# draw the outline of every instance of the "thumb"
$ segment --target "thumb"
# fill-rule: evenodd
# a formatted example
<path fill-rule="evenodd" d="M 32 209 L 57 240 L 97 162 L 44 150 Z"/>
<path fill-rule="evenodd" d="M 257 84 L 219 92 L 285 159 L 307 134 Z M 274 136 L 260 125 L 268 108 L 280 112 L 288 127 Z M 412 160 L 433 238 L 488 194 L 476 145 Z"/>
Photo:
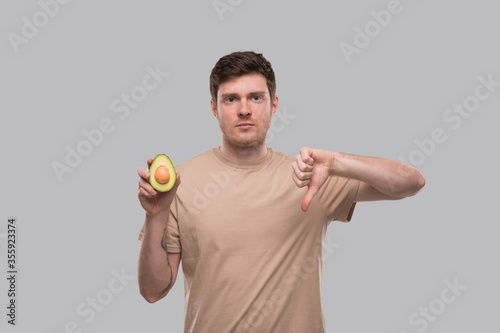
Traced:
<path fill-rule="evenodd" d="M 176 172 L 176 183 L 175 183 L 173 188 L 172 189 L 174 193 L 178 190 L 177 189 L 179 186 L 181 182 L 180 173 L 178 172 Z"/>
<path fill-rule="evenodd" d="M 316 185 L 310 185 L 308 189 L 308 191 L 302 201 L 301 206 L 302 211 L 306 212 L 307 211 L 309 206 L 312 201 L 313 197 L 315 196 L 319 189 L 320 188 Z"/>

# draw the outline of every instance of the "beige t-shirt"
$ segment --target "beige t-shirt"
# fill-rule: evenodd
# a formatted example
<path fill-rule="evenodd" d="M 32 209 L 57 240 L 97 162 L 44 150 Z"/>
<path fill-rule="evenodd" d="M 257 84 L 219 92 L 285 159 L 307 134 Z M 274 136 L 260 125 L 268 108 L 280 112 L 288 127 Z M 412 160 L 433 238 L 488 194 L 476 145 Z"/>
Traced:
<path fill-rule="evenodd" d="M 308 188 L 298 188 L 291 178 L 293 157 L 268 149 L 267 155 L 257 163 L 244 164 L 229 160 L 220 153 L 219 148 L 214 148 L 176 167 L 181 176 L 182 182 L 173 201 L 167 227 L 167 252 L 181 252 L 181 263 L 184 277 L 185 299 L 185 332 L 260 332 L 315 333 L 324 331 L 324 320 L 320 298 L 322 246 L 328 224 L 334 220 L 349 222 L 354 209 L 359 180 L 331 176 L 315 196 L 307 212 L 301 212 L 301 202 Z"/>

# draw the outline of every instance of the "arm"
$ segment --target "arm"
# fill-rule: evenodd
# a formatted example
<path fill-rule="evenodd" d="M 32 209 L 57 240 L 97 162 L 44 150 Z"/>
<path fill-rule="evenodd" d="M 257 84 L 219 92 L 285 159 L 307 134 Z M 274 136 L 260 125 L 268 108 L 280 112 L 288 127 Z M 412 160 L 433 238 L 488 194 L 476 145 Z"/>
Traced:
<path fill-rule="evenodd" d="M 421 172 L 416 168 L 403 163 L 383 158 L 360 156 L 334 152 L 332 154 L 332 165 L 330 174 L 349 178 L 353 178 L 361 181 L 359 189 L 355 201 L 394 200 L 401 199 L 417 194 L 425 184 L 425 180 Z"/>
<path fill-rule="evenodd" d="M 138 282 L 141 295 L 150 303 L 155 302 L 165 297 L 174 284 L 177 276 L 181 255 L 180 253 L 169 253 L 167 247 L 166 241 L 167 233 L 167 220 L 169 215 L 170 207 L 180 182 L 180 176 L 177 172 L 177 180 L 175 186 L 169 191 L 164 193 L 158 192 L 152 188 L 148 181 L 150 176 L 148 171 L 144 168 L 139 168 L 138 173 L 140 177 L 138 197 L 140 202 L 146 213 L 146 218 L 144 224 L 144 231 L 138 261 Z M 148 165 L 151 163 L 152 159 L 148 159 Z"/>
<path fill-rule="evenodd" d="M 150 303 L 155 302 L 165 297 L 175 282 L 179 268 L 181 253 L 168 253 L 166 242 L 166 227 L 165 223 L 167 216 L 158 216 L 154 217 L 148 216 L 146 218 L 143 238 L 140 249 L 138 267 L 138 282 L 141 295 Z"/>
<path fill-rule="evenodd" d="M 305 147 L 301 149 L 299 154 L 293 164 L 293 172 L 292 177 L 298 187 L 309 186 L 308 191 L 302 203 L 302 210 L 306 211 L 313 197 L 325 182 L 329 176 L 334 175 L 360 180 L 360 186 L 355 201 L 394 200 L 404 198 L 416 194 L 425 184 L 425 179 L 419 170 L 411 166 L 399 162 L 381 158 L 360 156 L 314 149 Z"/>

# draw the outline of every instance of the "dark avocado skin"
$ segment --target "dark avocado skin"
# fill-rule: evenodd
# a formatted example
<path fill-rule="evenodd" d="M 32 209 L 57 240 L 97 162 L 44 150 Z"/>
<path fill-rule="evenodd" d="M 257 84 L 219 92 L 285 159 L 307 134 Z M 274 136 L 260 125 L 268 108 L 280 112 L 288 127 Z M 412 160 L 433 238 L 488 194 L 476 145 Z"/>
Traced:
<path fill-rule="evenodd" d="M 173 164 L 168 156 L 164 154 L 158 154 L 153 160 L 150 166 L 149 171 L 150 177 L 149 182 L 154 189 L 160 192 L 167 192 L 171 190 L 174 186 L 176 181 L 176 173 L 175 168 Z M 162 165 L 168 169 L 170 173 L 170 180 L 165 184 L 159 184 L 154 178 L 155 170 Z"/>

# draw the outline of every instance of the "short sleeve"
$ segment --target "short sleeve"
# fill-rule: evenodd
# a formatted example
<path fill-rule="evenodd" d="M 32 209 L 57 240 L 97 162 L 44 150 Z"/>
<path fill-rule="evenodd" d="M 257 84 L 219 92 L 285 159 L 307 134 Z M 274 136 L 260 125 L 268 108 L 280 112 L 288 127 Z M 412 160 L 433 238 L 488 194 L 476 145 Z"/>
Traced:
<path fill-rule="evenodd" d="M 316 195 L 318 201 L 329 221 L 334 221 L 349 222 L 352 217 L 356 203 L 355 200 L 358 190 L 360 182 L 354 179 L 336 176 L 330 176 L 321 188 Z"/>
<path fill-rule="evenodd" d="M 179 233 L 179 229 L 177 215 L 177 197 L 175 197 L 171 205 L 169 214 L 167 222 L 167 252 L 180 253 L 182 249 L 180 241 Z M 144 230 L 145 226 L 144 223 L 140 231 L 138 239 L 142 241 L 144 234 Z"/>

